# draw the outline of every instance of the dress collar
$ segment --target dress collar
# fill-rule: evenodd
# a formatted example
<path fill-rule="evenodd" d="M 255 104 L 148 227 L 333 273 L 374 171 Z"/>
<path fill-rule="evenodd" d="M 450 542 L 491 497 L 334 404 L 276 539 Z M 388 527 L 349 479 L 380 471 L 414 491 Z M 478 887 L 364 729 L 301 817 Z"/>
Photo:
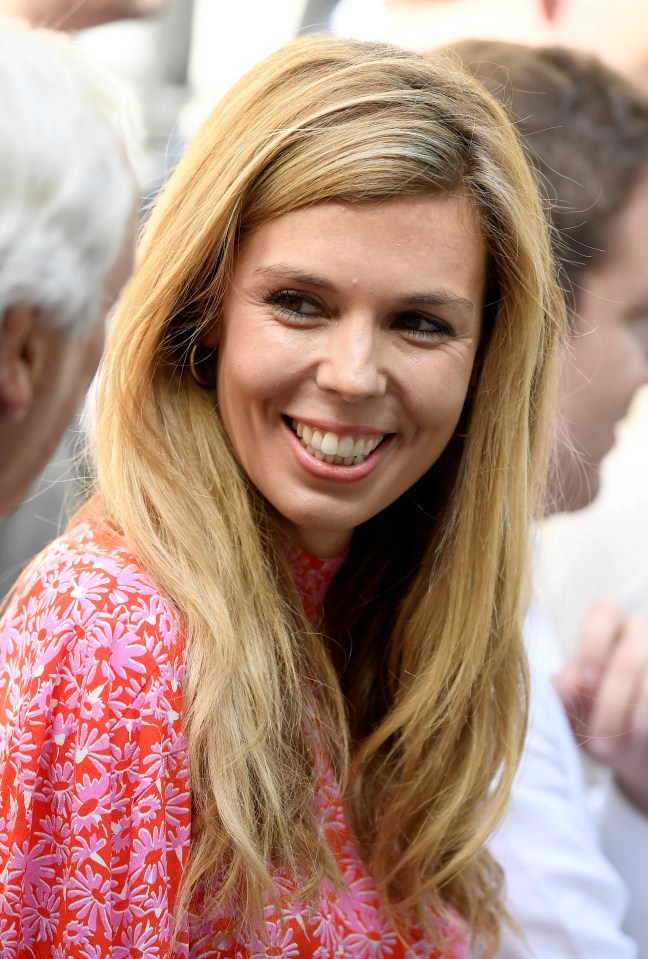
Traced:
<path fill-rule="evenodd" d="M 347 557 L 348 549 L 339 555 L 323 559 L 315 556 L 292 543 L 287 543 L 286 553 L 291 574 L 301 597 L 305 612 L 312 625 L 317 627 L 320 621 L 323 607 L 326 596 L 333 579 Z"/>

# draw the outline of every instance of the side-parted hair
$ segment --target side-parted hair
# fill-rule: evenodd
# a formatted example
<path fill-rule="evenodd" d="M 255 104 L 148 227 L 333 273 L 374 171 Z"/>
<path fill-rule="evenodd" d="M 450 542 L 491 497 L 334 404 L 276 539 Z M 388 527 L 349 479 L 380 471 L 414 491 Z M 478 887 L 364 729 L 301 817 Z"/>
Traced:
<path fill-rule="evenodd" d="M 455 65 L 392 47 L 319 37 L 299 40 L 260 63 L 227 94 L 199 132 L 158 203 L 143 241 L 137 268 L 115 319 L 99 387 L 96 451 L 99 496 L 93 501 L 107 522 L 124 531 L 131 548 L 179 610 L 186 637 L 185 715 L 194 813 L 191 852 L 181 905 L 201 889 L 214 910 L 236 901 L 241 923 L 257 922 L 264 895 L 272 894 L 270 860 L 300 876 L 305 893 L 313 893 L 324 875 L 339 878 L 318 826 L 311 755 L 313 698 L 319 720 L 316 733 L 341 777 L 354 829 L 387 909 L 398 922 L 415 914 L 434 929 L 434 914 L 449 905 L 465 917 L 492 956 L 502 915 L 500 872 L 483 846 L 504 810 L 524 735 L 526 676 L 520 630 L 520 601 L 526 583 L 528 522 L 542 473 L 553 346 L 563 327 L 563 301 L 555 281 L 542 204 L 517 138 L 500 105 Z M 223 429 L 215 393 L 198 388 L 187 368 L 188 351 L 219 318 L 241 240 L 261 224 L 304 205 L 336 199 L 359 203 L 429 193 L 467 197 L 474 209 L 488 253 L 488 294 L 477 378 L 459 432 L 430 473 L 390 507 L 356 530 L 348 559 L 327 600 L 325 638 L 308 625 L 285 565 L 276 517 L 240 469 Z M 330 661 L 331 643 L 342 643 L 351 661 L 340 678 Z"/>
<path fill-rule="evenodd" d="M 609 249 L 615 219 L 623 210 L 640 178 L 648 172 L 648 92 L 591 55 L 560 47 L 535 47 L 495 40 L 466 40 L 452 45 L 466 66 L 509 111 L 524 142 L 530 160 L 539 174 L 541 189 L 549 202 L 555 233 L 555 250 L 561 269 L 563 284 L 572 308 L 576 306 L 583 272 L 598 267 Z"/>
<path fill-rule="evenodd" d="M 70 336 L 84 335 L 105 312 L 102 295 L 104 281 L 121 248 L 136 197 L 136 184 L 126 149 L 136 150 L 138 132 L 131 105 L 126 106 L 125 93 L 112 77 L 73 46 L 69 39 L 50 31 L 33 29 L 19 21 L 6 17 L 0 18 L 0 262 L 0 320 L 9 307 L 22 301 L 41 308 L 44 324 L 61 330 Z"/>

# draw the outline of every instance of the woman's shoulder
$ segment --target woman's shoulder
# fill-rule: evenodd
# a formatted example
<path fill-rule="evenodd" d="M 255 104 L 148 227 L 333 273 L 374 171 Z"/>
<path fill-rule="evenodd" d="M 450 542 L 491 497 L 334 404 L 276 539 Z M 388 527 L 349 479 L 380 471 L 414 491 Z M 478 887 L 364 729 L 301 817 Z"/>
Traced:
<path fill-rule="evenodd" d="M 49 546 L 32 564 L 18 582 L 0 627 L 0 864 L 0 917 L 0 928 L 28 945 L 10 955 L 89 956 L 83 945 L 92 942 L 92 956 L 127 955 L 128 924 L 149 943 L 168 943 L 168 923 L 189 846 L 191 809 L 186 744 L 182 727 L 182 644 L 175 611 L 128 549 L 123 537 L 96 527 L 79 525 Z M 73 927 L 79 935 L 72 941 L 68 934 Z"/>
<path fill-rule="evenodd" d="M 182 641 L 177 611 L 130 551 L 123 537 L 113 531 L 81 523 L 52 543 L 35 558 L 16 584 L 0 623 L 0 664 L 4 664 L 5 675 L 13 671 L 31 674 L 58 672 L 73 662 L 77 667 L 104 662 L 104 671 L 112 676 L 116 673 L 146 682 L 146 677 L 166 667 L 175 676 L 181 671 Z"/>
<path fill-rule="evenodd" d="M 176 616 L 172 603 L 164 597 L 154 581 L 131 552 L 124 537 L 112 529 L 81 523 L 50 543 L 42 552 L 35 557 L 19 579 L 10 599 L 10 606 L 30 606 L 35 603 L 58 605 L 77 600 L 98 610 L 102 607 L 117 605 L 121 606 L 138 605 L 146 598 L 153 600 L 171 616 Z"/>

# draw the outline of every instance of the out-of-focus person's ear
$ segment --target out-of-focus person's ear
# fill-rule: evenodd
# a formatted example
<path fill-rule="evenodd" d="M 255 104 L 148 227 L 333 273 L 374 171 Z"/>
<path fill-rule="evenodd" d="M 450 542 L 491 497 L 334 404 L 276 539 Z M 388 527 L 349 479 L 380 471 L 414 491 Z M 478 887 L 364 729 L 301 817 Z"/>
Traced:
<path fill-rule="evenodd" d="M 34 395 L 34 383 L 38 356 L 33 344 L 33 333 L 40 311 L 32 305 L 20 303 L 12 306 L 7 309 L 0 323 L 0 420 L 19 422 L 27 414 Z"/>

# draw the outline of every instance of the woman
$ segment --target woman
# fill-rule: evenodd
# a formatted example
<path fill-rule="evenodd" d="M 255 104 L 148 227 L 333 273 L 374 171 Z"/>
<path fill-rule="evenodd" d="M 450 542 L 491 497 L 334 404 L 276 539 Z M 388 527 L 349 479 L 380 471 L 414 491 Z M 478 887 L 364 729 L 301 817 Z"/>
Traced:
<path fill-rule="evenodd" d="M 3 648 L 4 777 L 2 789 L 3 949 L 12 958 L 26 939 L 35 956 L 464 956 L 471 938 L 476 954 L 493 955 L 502 914 L 499 871 L 483 847 L 506 802 L 524 727 L 524 665 L 517 608 L 525 574 L 527 520 L 541 456 L 551 353 L 562 319 L 539 200 L 514 133 L 489 95 L 453 68 L 394 48 L 319 38 L 298 41 L 258 66 L 229 93 L 198 135 L 152 216 L 136 272 L 115 321 L 98 391 L 96 442 L 97 493 L 73 526 L 24 576 L 6 611 Z"/>

